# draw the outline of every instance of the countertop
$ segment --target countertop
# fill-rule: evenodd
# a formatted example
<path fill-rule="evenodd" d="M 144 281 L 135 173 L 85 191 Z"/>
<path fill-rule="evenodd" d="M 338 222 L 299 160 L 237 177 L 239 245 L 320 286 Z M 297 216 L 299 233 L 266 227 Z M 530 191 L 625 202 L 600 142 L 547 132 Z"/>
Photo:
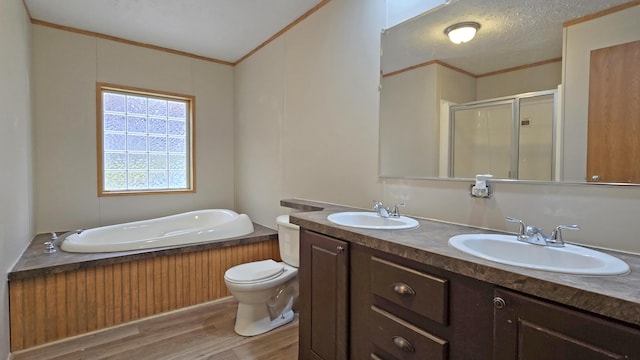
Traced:
<path fill-rule="evenodd" d="M 59 247 L 60 240 L 55 242 L 57 251 L 53 253 L 44 253 L 44 242 L 49 241 L 51 234 L 38 234 L 31 242 L 9 274 L 7 279 L 10 281 L 98 266 L 108 265 L 168 255 L 201 251 L 216 248 L 246 244 L 277 239 L 277 231 L 254 223 L 254 232 L 244 236 L 215 241 L 130 251 L 102 253 L 73 253 L 62 251 Z"/>
<path fill-rule="evenodd" d="M 640 256 L 617 252 L 599 250 L 622 259 L 630 265 L 631 272 L 625 275 L 613 276 L 589 276 L 565 274 L 529 269 L 497 263 L 472 256 L 462 252 L 448 245 L 448 239 L 454 235 L 474 233 L 500 233 L 484 229 L 416 218 L 420 224 L 419 228 L 408 230 L 371 230 L 340 226 L 326 220 L 329 214 L 342 211 L 362 211 L 342 206 L 295 199 L 281 200 L 282 206 L 305 211 L 290 214 L 290 222 L 307 229 L 371 248 L 389 253 L 489 283 L 622 321 L 640 327 Z"/>

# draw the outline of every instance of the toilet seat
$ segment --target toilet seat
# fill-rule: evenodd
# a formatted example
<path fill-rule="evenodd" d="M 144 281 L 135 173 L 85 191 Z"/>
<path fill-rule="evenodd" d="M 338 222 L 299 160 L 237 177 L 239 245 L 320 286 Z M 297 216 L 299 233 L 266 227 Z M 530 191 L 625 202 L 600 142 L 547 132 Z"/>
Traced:
<path fill-rule="evenodd" d="M 227 270 L 224 277 L 228 281 L 239 284 L 249 284 L 263 282 L 279 277 L 285 270 L 285 266 L 281 263 L 276 262 L 270 259 L 268 260 L 258 261 L 237 265 Z"/>

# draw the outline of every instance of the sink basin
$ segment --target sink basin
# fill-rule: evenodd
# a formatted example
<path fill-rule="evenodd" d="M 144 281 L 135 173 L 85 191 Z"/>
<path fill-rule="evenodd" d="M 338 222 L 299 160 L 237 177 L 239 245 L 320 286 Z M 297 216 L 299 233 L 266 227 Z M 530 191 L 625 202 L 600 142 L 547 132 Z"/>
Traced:
<path fill-rule="evenodd" d="M 485 234 L 467 234 L 454 236 L 449 239 L 449 245 L 468 254 L 500 263 L 534 269 L 563 273 L 587 275 L 619 275 L 629 272 L 629 267 L 627 263 L 613 256 L 594 250 L 579 246 L 568 244 L 563 247 L 552 247 L 536 245 L 518 241 L 514 235 Z"/>
<path fill-rule="evenodd" d="M 372 212 L 342 212 L 331 214 L 326 218 L 331 222 L 339 225 L 369 229 L 388 229 L 393 230 L 418 228 L 419 224 L 416 220 L 405 216 L 385 218 L 380 216 L 376 213 Z"/>

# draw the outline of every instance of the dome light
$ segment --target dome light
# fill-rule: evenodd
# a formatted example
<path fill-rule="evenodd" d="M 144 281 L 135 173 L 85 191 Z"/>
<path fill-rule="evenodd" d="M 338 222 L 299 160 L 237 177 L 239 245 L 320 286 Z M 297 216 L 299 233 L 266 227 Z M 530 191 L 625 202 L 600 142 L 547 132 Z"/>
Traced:
<path fill-rule="evenodd" d="M 449 38 L 452 42 L 456 44 L 465 43 L 473 39 L 477 31 L 480 27 L 480 24 L 476 22 L 460 22 L 462 23 L 457 23 L 450 26 L 445 29 L 444 32 Z"/>

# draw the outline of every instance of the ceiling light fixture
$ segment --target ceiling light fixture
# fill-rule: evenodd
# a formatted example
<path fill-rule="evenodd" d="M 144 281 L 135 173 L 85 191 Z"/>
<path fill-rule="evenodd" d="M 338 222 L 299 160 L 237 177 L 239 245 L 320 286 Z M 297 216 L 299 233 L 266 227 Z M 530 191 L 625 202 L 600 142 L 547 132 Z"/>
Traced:
<path fill-rule="evenodd" d="M 444 32 L 449 38 L 452 42 L 456 44 L 465 43 L 473 39 L 477 31 L 480 27 L 480 24 L 476 22 L 461 22 L 452 25 L 446 28 Z"/>

